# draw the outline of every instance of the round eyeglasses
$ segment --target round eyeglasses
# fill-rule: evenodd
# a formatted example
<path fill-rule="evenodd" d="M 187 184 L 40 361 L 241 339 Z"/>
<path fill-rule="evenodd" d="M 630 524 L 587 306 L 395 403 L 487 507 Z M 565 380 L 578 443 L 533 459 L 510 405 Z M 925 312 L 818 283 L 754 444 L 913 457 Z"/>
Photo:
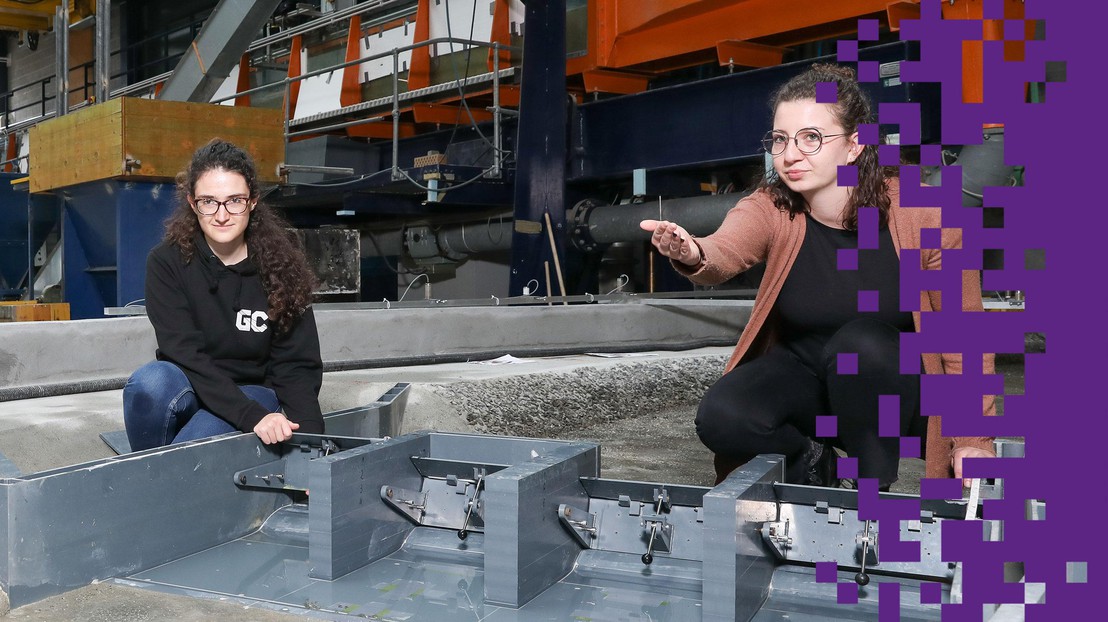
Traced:
<path fill-rule="evenodd" d="M 229 214 L 236 215 L 244 213 L 251 204 L 249 197 L 230 197 L 224 201 L 219 201 L 212 198 L 200 198 L 194 200 L 193 205 L 198 212 L 202 215 L 208 216 L 215 215 L 221 206 L 225 208 Z"/>
<path fill-rule="evenodd" d="M 766 133 L 761 142 L 765 150 L 772 155 L 779 155 L 785 151 L 788 142 L 792 140 L 802 154 L 813 155 L 819 151 L 826 139 L 848 135 L 846 133 L 834 134 L 823 134 L 816 128 L 803 128 L 792 137 L 781 131 L 772 130 Z"/>

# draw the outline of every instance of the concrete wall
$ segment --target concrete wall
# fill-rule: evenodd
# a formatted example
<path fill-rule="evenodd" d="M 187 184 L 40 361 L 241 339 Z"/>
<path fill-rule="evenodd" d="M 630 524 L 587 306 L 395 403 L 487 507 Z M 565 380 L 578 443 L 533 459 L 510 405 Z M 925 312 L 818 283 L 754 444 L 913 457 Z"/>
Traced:
<path fill-rule="evenodd" d="M 749 317 L 750 301 L 692 301 L 688 303 L 648 304 L 644 303 L 536 306 L 464 307 L 413 309 L 343 310 L 316 309 L 323 358 L 329 370 L 489 358 L 509 353 L 522 357 L 591 351 L 679 350 L 733 343 Z M 25 398 L 74 391 L 40 391 L 49 385 L 91 383 L 80 391 L 119 388 L 130 373 L 154 357 L 156 342 L 149 322 L 145 316 L 72 321 L 0 324 L 0 400 Z"/>

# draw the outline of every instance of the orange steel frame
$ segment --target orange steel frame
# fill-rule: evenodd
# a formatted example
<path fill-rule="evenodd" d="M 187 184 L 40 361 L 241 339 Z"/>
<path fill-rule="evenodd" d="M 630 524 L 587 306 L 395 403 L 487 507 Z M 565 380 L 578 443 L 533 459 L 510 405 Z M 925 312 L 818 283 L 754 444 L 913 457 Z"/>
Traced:
<path fill-rule="evenodd" d="M 646 90 L 650 78 L 664 71 L 711 62 L 742 67 L 764 67 L 779 64 L 788 46 L 855 33 L 858 18 L 876 18 L 895 31 L 903 19 L 919 18 L 919 0 L 649 0 L 589 0 L 587 20 L 587 50 L 584 55 L 567 60 L 567 76 L 581 76 L 586 92 L 631 93 Z M 963 45 L 963 99 L 967 102 L 982 102 L 983 41 L 1004 40 L 1003 20 L 983 20 L 982 0 L 942 0 L 943 19 L 982 19 L 982 41 L 966 41 Z M 416 123 L 469 123 L 468 116 L 450 104 L 457 102 L 457 95 L 447 95 L 437 103 L 405 107 L 403 113 L 411 113 Z M 431 49 L 426 46 L 412 50 L 407 85 L 409 91 L 430 86 Z M 509 0 L 493 0 L 492 41 L 510 46 Z M 361 101 L 357 65 L 344 69 L 341 105 L 348 106 Z M 414 43 L 430 39 L 430 0 L 419 0 L 414 25 Z M 345 60 L 352 61 L 359 55 L 360 19 L 351 17 Z M 1004 20 L 1024 19 L 1024 3 L 1020 0 L 1004 0 Z M 1024 56 L 1024 40 L 1004 41 L 1005 59 L 1018 60 Z M 350 133 L 365 136 L 390 138 L 384 127 L 369 126 L 350 128 Z M 518 87 L 502 85 L 502 104 L 510 106 L 518 100 Z M 1025 19 L 1025 40 L 1034 38 L 1035 22 Z M 290 60 L 290 77 L 300 73 L 297 53 Z M 508 50 L 500 52 L 499 67 L 506 67 L 512 61 Z M 289 110 L 294 108 L 298 82 L 292 89 Z M 488 70 L 493 70 L 493 50 L 488 53 Z M 405 135 L 414 129 L 406 124 Z M 487 88 L 472 95 L 491 92 Z M 481 110 L 479 121 L 487 116 Z"/>

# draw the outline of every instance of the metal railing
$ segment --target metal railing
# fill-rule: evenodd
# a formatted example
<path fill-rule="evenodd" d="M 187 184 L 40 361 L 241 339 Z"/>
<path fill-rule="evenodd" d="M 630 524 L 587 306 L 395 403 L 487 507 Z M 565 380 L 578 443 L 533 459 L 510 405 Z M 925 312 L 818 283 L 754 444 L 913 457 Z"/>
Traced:
<path fill-rule="evenodd" d="M 451 37 L 438 37 L 354 60 L 348 61 L 230 94 L 210 101 L 215 104 L 281 88 L 283 97 L 283 131 L 285 144 L 291 138 L 311 134 L 318 134 L 378 121 L 378 117 L 358 119 L 297 131 L 290 131 L 290 88 L 295 83 L 363 63 L 390 57 L 393 65 L 391 107 L 393 145 L 391 177 L 395 182 L 406 178 L 416 184 L 399 166 L 400 108 L 400 54 L 421 48 L 445 43 L 492 50 L 493 69 L 491 75 L 493 104 L 488 110 L 493 114 L 493 137 L 491 145 L 496 153 L 492 164 L 479 176 L 500 177 L 504 159 L 502 121 L 504 112 L 500 104 L 501 52 L 521 52 L 521 48 L 500 43 Z M 328 26 L 375 9 L 381 9 L 404 3 L 406 7 L 379 17 L 361 28 L 369 28 L 405 17 L 416 11 L 407 0 L 378 0 L 360 3 L 309 22 L 257 40 L 248 47 L 246 53 L 254 52 Z M 4 111 L 5 115 L 34 106 L 41 106 L 41 115 L 12 124 L 5 124 L 0 134 L 5 137 L 48 118 L 47 103 L 57 97 L 48 93 L 48 85 L 57 78 L 52 76 L 15 90 L 38 85 L 43 95 L 39 101 Z M 114 98 L 152 91 L 171 75 L 171 71 L 110 91 L 110 97 Z M 84 84 L 68 92 L 83 92 L 85 101 L 73 106 L 72 111 L 89 104 L 88 92 L 96 85 L 89 77 L 89 70 L 95 64 L 91 61 L 70 69 L 84 69 Z M 467 76 L 444 84 L 462 89 L 475 76 Z M 133 73 L 128 71 L 111 76 L 116 78 Z M 149 37 L 126 49 L 149 42 Z M 10 93 L 0 97 L 11 97 Z"/>

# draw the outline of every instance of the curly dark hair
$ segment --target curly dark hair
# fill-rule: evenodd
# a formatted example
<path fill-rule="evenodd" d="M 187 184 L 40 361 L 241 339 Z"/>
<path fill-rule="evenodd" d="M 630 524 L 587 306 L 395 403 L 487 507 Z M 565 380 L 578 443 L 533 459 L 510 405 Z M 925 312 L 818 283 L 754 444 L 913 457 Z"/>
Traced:
<path fill-rule="evenodd" d="M 258 270 L 269 305 L 268 314 L 275 324 L 277 332 L 286 332 L 311 304 L 316 280 L 308 265 L 304 251 L 298 238 L 290 229 L 288 223 L 270 207 L 259 201 L 250 215 L 245 235 L 251 259 Z M 254 160 L 246 151 L 227 141 L 217 138 L 196 150 L 186 169 L 177 175 L 178 206 L 166 221 L 165 240 L 179 249 L 186 263 L 191 261 L 196 251 L 194 240 L 200 228 L 198 219 L 188 201 L 199 178 L 206 172 L 219 169 L 239 174 L 245 179 L 252 199 L 259 199 L 260 189 Z"/>
<path fill-rule="evenodd" d="M 770 101 L 773 113 L 781 103 L 815 98 L 818 83 L 834 83 L 837 87 L 837 103 L 832 104 L 833 114 L 845 133 L 854 134 L 860 124 L 874 122 L 872 103 L 859 85 L 854 69 L 838 65 L 822 63 L 813 65 L 807 70 L 788 81 L 775 92 Z M 886 180 L 895 173 L 895 168 L 879 166 L 877 145 L 865 145 L 853 164 L 858 168 L 858 184 L 854 187 L 843 215 L 842 225 L 849 230 L 857 230 L 858 207 L 878 207 L 880 224 L 885 226 L 891 203 Z M 810 207 L 800 194 L 792 190 L 774 172 L 766 172 L 757 187 L 767 191 L 778 208 L 789 212 L 791 218 L 810 211 Z"/>

